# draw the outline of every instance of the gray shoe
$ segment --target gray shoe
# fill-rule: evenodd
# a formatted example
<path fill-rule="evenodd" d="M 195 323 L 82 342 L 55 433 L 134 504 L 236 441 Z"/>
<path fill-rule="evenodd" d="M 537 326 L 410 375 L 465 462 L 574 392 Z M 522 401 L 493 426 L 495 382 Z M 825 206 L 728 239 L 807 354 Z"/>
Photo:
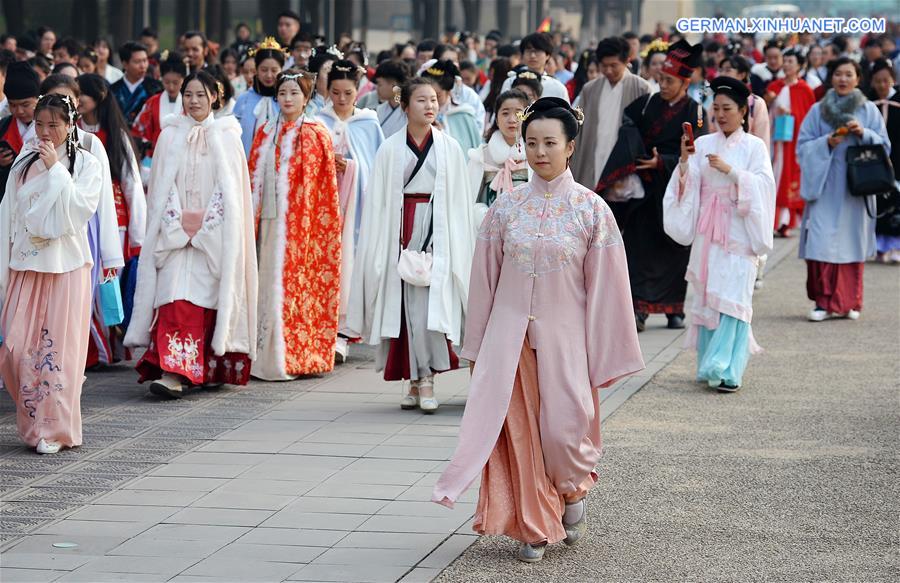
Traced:
<path fill-rule="evenodd" d="M 531 545 L 526 543 L 521 545 L 519 552 L 517 556 L 518 560 L 528 563 L 534 563 L 539 562 L 542 560 L 547 545 L 545 544 L 538 546 Z"/>
<path fill-rule="evenodd" d="M 583 501 L 577 502 L 583 504 L 584 504 L 582 515 L 579 521 L 570 525 L 563 522 L 563 525 L 566 533 L 566 537 L 563 542 L 569 546 L 574 546 L 583 538 L 586 533 L 586 526 L 587 508 Z"/>

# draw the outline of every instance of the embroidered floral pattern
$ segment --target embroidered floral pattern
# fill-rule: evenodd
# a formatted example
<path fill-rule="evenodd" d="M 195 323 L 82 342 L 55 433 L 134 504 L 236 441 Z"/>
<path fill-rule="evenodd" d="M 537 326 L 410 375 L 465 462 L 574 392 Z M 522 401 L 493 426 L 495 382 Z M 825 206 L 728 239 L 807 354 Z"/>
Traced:
<path fill-rule="evenodd" d="M 538 275 L 560 271 L 585 252 L 590 245 L 598 248 L 621 243 L 621 238 L 610 210 L 598 195 L 574 184 L 569 194 L 548 197 L 543 193 L 534 192 L 533 186 L 529 183 L 516 188 L 511 194 L 499 196 L 480 229 L 479 237 L 483 239 L 502 239 L 504 252 L 521 270 Z"/>
<path fill-rule="evenodd" d="M 166 334 L 168 341 L 166 351 L 163 355 L 163 360 L 167 367 L 182 370 L 189 374 L 186 376 L 202 377 L 203 373 L 203 367 L 198 356 L 200 356 L 199 339 L 195 339 L 192 334 L 188 334 L 183 340 L 177 331 L 172 334 Z"/>
<path fill-rule="evenodd" d="M 212 230 L 221 225 L 224 220 L 224 206 L 223 195 L 221 191 L 217 190 L 213 194 L 208 204 L 206 213 L 203 222 L 203 227 L 208 230 Z"/>
<path fill-rule="evenodd" d="M 57 379 L 62 372 L 61 368 L 56 362 L 58 351 L 54 350 L 54 341 L 50 336 L 48 330 L 42 328 L 38 350 L 28 350 L 24 359 L 28 367 L 34 370 L 34 379 L 20 387 L 19 395 L 23 406 L 28 412 L 29 418 L 36 419 L 37 405 L 54 392 L 63 391 L 63 385 Z"/>
<path fill-rule="evenodd" d="M 171 225 L 172 222 L 176 221 L 180 222 L 181 218 L 181 213 L 177 190 L 173 187 L 170 192 L 166 202 L 166 207 L 161 220 L 167 225 Z"/>

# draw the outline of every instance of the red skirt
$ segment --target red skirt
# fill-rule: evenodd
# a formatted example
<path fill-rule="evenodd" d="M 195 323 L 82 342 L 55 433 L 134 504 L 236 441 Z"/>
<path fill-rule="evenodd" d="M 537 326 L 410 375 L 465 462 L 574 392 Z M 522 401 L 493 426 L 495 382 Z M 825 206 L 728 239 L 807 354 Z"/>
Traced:
<path fill-rule="evenodd" d="M 863 275 L 864 263 L 835 264 L 811 260 L 807 260 L 807 291 L 809 299 L 814 301 L 817 307 L 836 314 L 845 314 L 851 310 L 861 310 L 863 297 Z"/>
<path fill-rule="evenodd" d="M 230 352 L 221 357 L 214 354 L 211 344 L 215 328 L 217 311 L 197 306 L 187 301 L 179 300 L 162 306 L 157 310 L 155 322 L 151 330 L 150 345 L 136 366 L 140 383 L 161 378 L 164 373 L 171 373 L 185 378 L 189 384 L 196 385 L 225 383 L 235 385 L 247 385 L 250 376 L 251 362 L 247 354 Z"/>

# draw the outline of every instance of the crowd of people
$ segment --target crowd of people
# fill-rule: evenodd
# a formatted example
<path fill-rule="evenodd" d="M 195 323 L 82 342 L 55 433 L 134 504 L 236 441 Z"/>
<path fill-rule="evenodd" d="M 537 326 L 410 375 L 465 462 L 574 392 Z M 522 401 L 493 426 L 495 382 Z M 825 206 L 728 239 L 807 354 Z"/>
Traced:
<path fill-rule="evenodd" d="M 688 327 L 687 345 L 697 350 L 697 378 L 721 393 L 740 390 L 750 355 L 759 349 L 751 329 L 753 293 L 762 286 L 763 264 L 777 237 L 798 236 L 808 271 L 809 321 L 860 317 L 865 261 L 900 262 L 900 206 L 890 194 L 865 191 L 848 176 L 856 148 L 877 148 L 900 177 L 900 155 L 889 146 L 900 139 L 897 45 L 890 35 L 864 37 L 859 54 L 849 38 L 706 38 L 694 45 L 674 31 L 606 38 L 579 53 L 574 40 L 540 31 L 508 44 L 499 31 L 399 44 L 372 57 L 364 44 L 342 34 L 333 44 L 305 30 L 296 14 L 287 11 L 278 18 L 277 36 L 256 41 L 243 23 L 228 47 L 190 30 L 164 51 L 151 29 L 118 48 L 119 70 L 104 39 L 87 46 L 46 29 L 0 39 L 0 377 L 17 406 L 17 428 L 23 442 L 44 454 L 82 445 L 80 398 L 85 369 L 131 360 L 152 394 L 176 399 L 191 391 L 329 373 L 358 341 L 375 346 L 376 369 L 388 381 L 405 382 L 400 408 L 433 413 L 439 408 L 433 377 L 468 364 L 473 374 L 457 452 L 435 487 L 433 501 L 449 506 L 482 474 L 475 530 L 520 540 L 519 559 L 538 562 L 549 543 L 575 544 L 585 533 L 584 497 L 596 481 L 601 445 L 598 390 L 644 368 L 638 338 L 652 314 L 665 314 L 668 328 Z"/>

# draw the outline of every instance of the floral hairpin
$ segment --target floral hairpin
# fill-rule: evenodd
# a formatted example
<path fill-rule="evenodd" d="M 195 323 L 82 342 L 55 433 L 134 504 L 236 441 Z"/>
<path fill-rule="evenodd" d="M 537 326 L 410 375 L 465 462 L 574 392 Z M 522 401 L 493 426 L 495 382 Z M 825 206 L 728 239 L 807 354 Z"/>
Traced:
<path fill-rule="evenodd" d="M 527 79 L 534 80 L 538 79 L 538 77 L 534 72 L 530 71 L 523 71 L 519 73 L 518 73 L 517 77 L 521 79 Z"/>
<path fill-rule="evenodd" d="M 584 114 L 582 108 L 577 106 L 572 108 L 573 113 L 576 120 L 579 126 L 584 124 Z"/>
<path fill-rule="evenodd" d="M 334 70 L 341 72 L 347 73 L 352 71 L 353 69 L 352 67 L 338 66 L 333 66 Z"/>
<path fill-rule="evenodd" d="M 169 55 L 169 51 L 170 50 L 166 49 L 160 53 L 160 61 L 164 61 L 168 60 Z"/>
<path fill-rule="evenodd" d="M 339 61 L 344 59 L 344 53 L 339 50 L 336 45 L 332 45 L 325 51 L 329 54 L 336 57 Z"/>
<path fill-rule="evenodd" d="M 398 104 L 401 103 L 401 98 L 402 90 L 400 86 L 399 86 L 394 85 L 392 89 L 394 102 Z"/>

